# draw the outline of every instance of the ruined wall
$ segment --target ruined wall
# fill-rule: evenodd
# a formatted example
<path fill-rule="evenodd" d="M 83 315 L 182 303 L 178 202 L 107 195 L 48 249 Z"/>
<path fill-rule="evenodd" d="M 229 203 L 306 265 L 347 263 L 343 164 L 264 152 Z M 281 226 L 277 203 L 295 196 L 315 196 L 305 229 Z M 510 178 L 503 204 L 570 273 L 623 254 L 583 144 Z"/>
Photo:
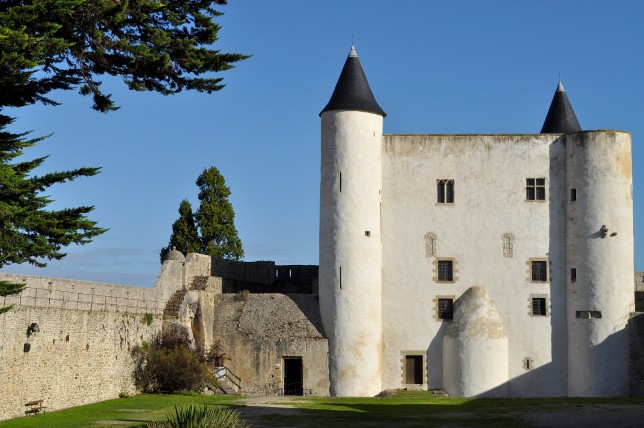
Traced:
<path fill-rule="evenodd" d="M 308 295 L 250 294 L 246 301 L 235 295 L 224 294 L 215 296 L 214 303 L 214 320 L 212 341 L 220 341 L 228 358 L 226 364 L 234 374 L 241 378 L 243 395 L 274 395 L 282 393 L 284 378 L 283 357 L 301 357 L 303 366 L 303 383 L 304 393 L 322 396 L 329 395 L 328 362 L 328 343 L 324 335 L 320 319 L 317 296 Z"/>

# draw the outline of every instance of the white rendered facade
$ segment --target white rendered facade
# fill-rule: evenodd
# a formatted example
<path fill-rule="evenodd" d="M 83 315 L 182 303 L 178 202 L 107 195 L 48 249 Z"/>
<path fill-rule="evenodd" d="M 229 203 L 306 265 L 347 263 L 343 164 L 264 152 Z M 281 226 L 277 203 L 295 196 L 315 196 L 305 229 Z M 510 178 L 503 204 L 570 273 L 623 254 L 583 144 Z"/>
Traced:
<path fill-rule="evenodd" d="M 342 109 L 343 103 L 332 103 L 322 112 L 321 218 L 320 229 L 320 306 L 325 330 L 329 338 L 331 394 L 367 397 L 388 388 L 446 389 L 449 394 L 484 396 L 611 396 L 628 394 L 628 344 L 626 322 L 635 305 L 632 288 L 633 256 L 633 222 L 630 133 L 618 131 L 589 131 L 519 135 L 380 135 L 384 112 Z M 454 320 L 439 319 L 439 305 L 454 300 Z M 458 310 L 474 310 L 491 315 L 487 322 L 481 314 L 474 322 Z M 342 172 L 342 193 L 338 192 L 338 173 Z M 452 267 L 445 277 L 444 266 Z"/>

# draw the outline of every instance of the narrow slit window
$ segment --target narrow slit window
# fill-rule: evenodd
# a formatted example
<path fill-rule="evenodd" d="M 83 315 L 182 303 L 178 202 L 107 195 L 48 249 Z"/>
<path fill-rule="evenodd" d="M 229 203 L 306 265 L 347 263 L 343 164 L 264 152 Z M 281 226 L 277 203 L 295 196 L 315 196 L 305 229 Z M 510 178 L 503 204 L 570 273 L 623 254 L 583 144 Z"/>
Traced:
<path fill-rule="evenodd" d="M 571 268 L 570 271 L 570 278 L 572 283 L 576 282 L 577 276 L 576 268 Z"/>
<path fill-rule="evenodd" d="M 571 202 L 575 202 L 577 198 L 576 189 L 574 188 L 573 187 L 570 191 L 570 200 Z"/>

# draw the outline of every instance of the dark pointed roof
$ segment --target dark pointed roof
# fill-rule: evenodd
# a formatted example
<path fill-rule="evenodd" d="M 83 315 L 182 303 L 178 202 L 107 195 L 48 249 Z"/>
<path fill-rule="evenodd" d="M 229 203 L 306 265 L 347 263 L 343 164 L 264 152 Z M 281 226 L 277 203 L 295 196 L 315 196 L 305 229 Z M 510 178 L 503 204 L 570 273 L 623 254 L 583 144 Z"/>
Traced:
<path fill-rule="evenodd" d="M 568 133 L 580 131 L 582 130 L 561 82 L 559 81 L 558 85 L 545 120 L 540 133 Z"/>
<path fill-rule="evenodd" d="M 384 117 L 387 115 L 378 104 L 371 90 L 354 47 L 352 46 L 348 57 L 345 63 L 333 93 L 329 102 L 319 115 L 327 111 L 342 110 L 354 110 L 374 113 Z"/>

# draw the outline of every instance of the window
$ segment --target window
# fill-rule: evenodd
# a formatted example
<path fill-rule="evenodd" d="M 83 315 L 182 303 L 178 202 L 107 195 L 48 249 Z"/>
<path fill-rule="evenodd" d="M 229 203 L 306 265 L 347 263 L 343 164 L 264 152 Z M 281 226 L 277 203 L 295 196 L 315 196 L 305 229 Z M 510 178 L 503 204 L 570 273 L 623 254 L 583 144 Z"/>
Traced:
<path fill-rule="evenodd" d="M 526 178 L 526 200 L 531 201 L 545 201 L 545 178 Z"/>
<path fill-rule="evenodd" d="M 577 277 L 576 268 L 571 268 L 570 271 L 570 278 L 572 283 L 576 282 Z"/>
<path fill-rule="evenodd" d="M 585 319 L 601 319 L 602 317 L 601 311 L 576 311 L 576 318 Z"/>
<path fill-rule="evenodd" d="M 437 260 L 438 280 L 440 282 L 453 282 L 453 260 Z"/>
<path fill-rule="evenodd" d="M 453 298 L 437 298 L 437 319 L 449 320 L 453 320 Z"/>
<path fill-rule="evenodd" d="M 576 188 L 572 188 L 571 190 L 570 188 L 570 200 L 571 202 L 575 202 L 577 198 L 576 192 Z"/>
<path fill-rule="evenodd" d="M 545 260 L 531 260 L 531 280 L 534 282 L 548 282 L 548 262 Z"/>
<path fill-rule="evenodd" d="M 437 182 L 437 203 L 454 203 L 454 179 L 438 179 Z"/>
<path fill-rule="evenodd" d="M 531 297 L 531 316 L 547 316 L 546 303 L 547 299 L 544 297 Z"/>

